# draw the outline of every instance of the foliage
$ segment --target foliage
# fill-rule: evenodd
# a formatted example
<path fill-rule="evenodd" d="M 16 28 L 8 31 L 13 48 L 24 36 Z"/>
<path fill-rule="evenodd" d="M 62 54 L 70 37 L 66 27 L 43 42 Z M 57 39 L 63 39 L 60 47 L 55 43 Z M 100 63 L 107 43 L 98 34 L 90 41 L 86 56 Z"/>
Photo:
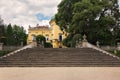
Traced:
<path fill-rule="evenodd" d="M 22 41 L 24 45 L 25 43 L 26 45 L 27 36 L 24 29 L 25 28 L 15 25 L 13 27 L 13 35 L 15 44 L 20 45 L 21 43 Z"/>
<path fill-rule="evenodd" d="M 45 48 L 52 48 L 52 44 L 48 42 L 45 43 Z"/>
<path fill-rule="evenodd" d="M 0 37 L 3 37 L 5 33 L 5 24 L 4 26 L 3 21 L 0 16 Z"/>
<path fill-rule="evenodd" d="M 43 43 L 45 48 L 51 48 L 52 46 L 52 44 L 48 42 L 46 42 L 46 38 L 42 35 L 40 35 L 36 36 L 37 45 L 38 44 L 42 44 L 43 41 Z"/>
<path fill-rule="evenodd" d="M 64 43 L 62 44 L 68 47 L 72 47 L 72 40 L 71 40 L 73 36 L 72 34 L 71 34 L 66 37 L 68 38 L 63 39 L 62 43 Z"/>
<path fill-rule="evenodd" d="M 88 41 L 94 44 L 98 41 L 103 45 L 114 45 L 116 43 L 116 39 L 120 39 L 120 36 L 118 35 L 120 30 L 120 23 L 119 18 L 120 20 L 120 15 L 118 3 L 118 0 L 62 0 L 60 4 L 58 6 L 58 12 L 55 16 L 55 20 L 56 22 L 60 27 L 63 31 L 63 29 L 69 33 L 71 33 L 68 35 L 72 35 L 70 39 L 69 40 L 69 36 L 62 42 L 66 45 L 69 46 L 69 45 L 64 43 L 67 41 L 67 43 L 71 42 L 73 39 L 74 35 L 79 34 L 84 35 L 82 34 L 86 34 L 87 36 Z"/>
<path fill-rule="evenodd" d="M 13 26 L 10 24 L 6 26 L 3 26 L 4 29 L 4 32 L 3 31 L 1 32 L 2 35 L 0 36 L 0 42 L 4 43 L 4 45 L 21 45 L 21 42 L 23 42 L 24 45 L 26 45 L 27 36 L 26 33 L 23 27 L 21 27 L 17 25 L 13 25 Z M 3 30 L 3 29 L 2 29 Z M 2 37 L 3 36 L 3 37 Z"/>
<path fill-rule="evenodd" d="M 5 30 L 4 25 L 0 25 L 0 37 L 3 37 L 5 33 Z"/>
<path fill-rule="evenodd" d="M 13 41 L 13 30 L 11 25 L 10 23 L 7 27 L 6 33 L 7 45 L 13 45 L 14 44 Z"/>
<path fill-rule="evenodd" d="M 75 47 L 76 43 L 79 43 L 77 42 L 81 41 L 82 37 L 81 34 L 70 34 L 72 35 L 67 35 L 69 36 L 62 41 L 63 45 L 66 45 L 68 47 Z M 72 37 L 72 41 L 71 39 Z"/>
<path fill-rule="evenodd" d="M 43 42 L 41 41 L 46 42 L 46 38 L 42 35 L 38 35 L 37 37 L 36 35 L 36 41 L 39 42 Z"/>
<path fill-rule="evenodd" d="M 110 52 L 115 55 L 119 57 L 120 57 L 120 50 L 111 50 L 107 51 Z"/>
<path fill-rule="evenodd" d="M 9 53 L 11 51 L 2 51 L 4 50 L 0 51 L 0 57 L 5 55 Z"/>

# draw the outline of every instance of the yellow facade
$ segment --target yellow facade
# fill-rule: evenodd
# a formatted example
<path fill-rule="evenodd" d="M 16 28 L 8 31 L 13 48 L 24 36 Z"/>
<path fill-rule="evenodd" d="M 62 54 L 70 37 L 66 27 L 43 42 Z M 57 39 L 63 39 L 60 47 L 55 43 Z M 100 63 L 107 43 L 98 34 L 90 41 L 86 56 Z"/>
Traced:
<path fill-rule="evenodd" d="M 66 47 L 62 45 L 62 41 L 65 37 L 66 39 L 67 33 L 65 32 L 60 30 L 59 26 L 57 25 L 56 24 L 54 20 L 51 20 L 50 23 L 50 27 L 46 26 L 41 26 L 37 25 L 36 27 L 29 27 L 28 31 L 28 35 L 27 44 L 31 44 L 29 43 L 33 42 L 34 36 L 41 35 L 43 35 L 46 39 L 46 41 L 52 43 L 54 49 L 55 48 L 60 48 L 60 47 L 64 48 Z"/>

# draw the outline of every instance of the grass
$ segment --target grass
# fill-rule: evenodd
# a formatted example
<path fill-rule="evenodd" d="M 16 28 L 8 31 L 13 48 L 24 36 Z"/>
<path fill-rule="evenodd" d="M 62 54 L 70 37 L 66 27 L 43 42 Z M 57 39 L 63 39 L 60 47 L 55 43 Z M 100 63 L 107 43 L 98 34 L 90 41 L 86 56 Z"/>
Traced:
<path fill-rule="evenodd" d="M 5 55 L 9 53 L 11 51 L 6 51 L 2 50 L 1 52 L 0 50 L 0 57 Z"/>

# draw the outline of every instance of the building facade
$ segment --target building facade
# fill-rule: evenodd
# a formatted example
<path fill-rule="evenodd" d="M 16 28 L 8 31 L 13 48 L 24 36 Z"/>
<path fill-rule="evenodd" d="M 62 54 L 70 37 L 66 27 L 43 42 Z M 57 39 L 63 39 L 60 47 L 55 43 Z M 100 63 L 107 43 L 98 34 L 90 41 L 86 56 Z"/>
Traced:
<path fill-rule="evenodd" d="M 67 33 L 65 31 L 61 31 L 59 27 L 55 22 L 56 21 L 52 20 L 49 22 L 50 26 L 51 27 L 47 26 L 39 26 L 37 23 L 36 27 L 30 27 L 29 25 L 28 33 L 27 44 L 29 44 L 33 42 L 35 38 L 35 36 L 39 35 L 43 35 L 46 39 L 46 42 L 50 42 L 53 46 L 53 48 L 65 48 L 65 46 L 63 46 L 62 41 L 65 37 L 66 39 Z"/>

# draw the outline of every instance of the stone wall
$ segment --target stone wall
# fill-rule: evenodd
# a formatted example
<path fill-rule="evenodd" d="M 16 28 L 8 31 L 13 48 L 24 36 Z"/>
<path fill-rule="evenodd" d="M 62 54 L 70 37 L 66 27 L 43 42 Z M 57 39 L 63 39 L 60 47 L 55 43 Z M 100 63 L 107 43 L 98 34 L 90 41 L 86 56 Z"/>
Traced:
<path fill-rule="evenodd" d="M 113 46 L 100 46 L 101 49 L 106 50 L 113 50 L 117 49 L 117 47 Z"/>
<path fill-rule="evenodd" d="M 108 50 L 120 50 L 120 43 L 117 43 L 117 46 L 100 46 L 101 49 Z"/>
<path fill-rule="evenodd" d="M 13 51 L 21 48 L 21 46 L 3 46 L 3 50 L 6 50 Z"/>

